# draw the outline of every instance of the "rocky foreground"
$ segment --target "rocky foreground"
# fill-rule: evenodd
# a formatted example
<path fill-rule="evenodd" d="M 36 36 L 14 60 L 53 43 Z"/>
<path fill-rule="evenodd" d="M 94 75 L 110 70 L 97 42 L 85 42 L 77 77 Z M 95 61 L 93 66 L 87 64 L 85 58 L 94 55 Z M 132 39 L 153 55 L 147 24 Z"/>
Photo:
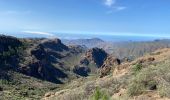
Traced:
<path fill-rule="evenodd" d="M 124 62 L 115 66 L 111 74 L 101 78 L 83 79 L 74 80 L 63 89 L 59 91 L 46 93 L 43 99 L 44 100 L 135 100 L 169 100 L 170 94 L 169 96 L 170 90 L 170 80 L 169 82 L 170 76 L 169 77 L 170 71 L 170 59 L 169 61 L 170 55 L 170 51 L 169 47 L 164 49 L 158 50 L 154 52 L 143 57 L 141 57 L 131 62 Z M 104 99 L 101 98 L 106 98 Z"/>

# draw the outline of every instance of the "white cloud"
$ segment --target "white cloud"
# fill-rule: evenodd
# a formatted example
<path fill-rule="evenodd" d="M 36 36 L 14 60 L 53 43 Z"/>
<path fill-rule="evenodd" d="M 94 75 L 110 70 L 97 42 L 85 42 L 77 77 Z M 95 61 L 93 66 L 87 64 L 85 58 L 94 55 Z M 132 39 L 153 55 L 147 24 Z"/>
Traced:
<path fill-rule="evenodd" d="M 117 11 L 125 10 L 127 7 L 123 6 L 117 6 L 119 7 L 115 7 Z"/>
<path fill-rule="evenodd" d="M 34 31 L 21 31 L 24 33 L 30 34 L 43 35 L 50 36 L 54 36 L 54 34 L 46 32 L 42 32 Z"/>
<path fill-rule="evenodd" d="M 121 6 L 117 6 L 119 7 L 114 7 L 110 10 L 105 13 L 110 14 L 114 12 L 125 10 L 127 7 Z"/>
<path fill-rule="evenodd" d="M 108 14 L 112 13 L 116 11 L 121 11 L 126 9 L 128 7 L 116 5 L 118 0 L 104 0 L 104 5 L 110 9 L 111 10 L 107 11 Z"/>
<path fill-rule="evenodd" d="M 116 0 L 105 0 L 104 4 L 109 7 L 112 7 L 116 2 Z"/>

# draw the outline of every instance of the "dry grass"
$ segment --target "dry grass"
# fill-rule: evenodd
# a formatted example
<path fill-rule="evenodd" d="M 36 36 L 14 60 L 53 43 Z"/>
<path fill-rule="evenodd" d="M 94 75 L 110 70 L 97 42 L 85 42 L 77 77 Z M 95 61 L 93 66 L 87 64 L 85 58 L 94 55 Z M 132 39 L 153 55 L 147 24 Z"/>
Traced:
<path fill-rule="evenodd" d="M 169 97 L 170 99 L 170 59 L 169 61 L 170 55 L 170 49 L 162 49 L 164 50 L 157 51 L 151 55 L 147 55 L 136 60 L 132 62 L 126 63 L 123 64 L 116 67 L 114 71 L 113 76 L 107 76 L 103 78 L 97 78 L 95 77 L 91 79 L 77 80 L 73 82 L 69 83 L 69 85 L 65 89 L 58 92 L 52 97 L 48 98 L 48 100 L 89 100 L 92 95 L 96 93 L 95 91 L 97 87 L 99 87 L 101 91 L 107 94 L 112 97 L 111 100 L 163 100 L 168 100 Z M 141 66 L 136 66 L 135 68 L 137 69 L 133 70 L 135 64 L 137 64 L 142 60 Z M 154 60 L 150 60 L 153 56 Z M 136 71 L 136 74 L 134 74 L 134 71 Z"/>

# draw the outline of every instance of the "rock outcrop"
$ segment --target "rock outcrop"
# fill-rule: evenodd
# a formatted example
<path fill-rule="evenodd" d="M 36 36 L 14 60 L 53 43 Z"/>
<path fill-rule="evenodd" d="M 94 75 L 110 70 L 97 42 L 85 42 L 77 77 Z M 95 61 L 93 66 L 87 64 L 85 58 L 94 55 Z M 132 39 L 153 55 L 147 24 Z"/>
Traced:
<path fill-rule="evenodd" d="M 57 39 L 47 39 L 43 41 L 42 41 L 41 45 L 45 48 L 50 49 L 57 51 L 61 51 L 59 52 L 66 50 L 66 51 L 70 49 L 60 41 L 62 40 L 55 38 Z"/>
<path fill-rule="evenodd" d="M 88 59 L 90 63 L 91 62 L 94 62 L 99 69 L 103 64 L 108 55 L 103 49 L 95 48 L 91 48 L 93 49 L 88 50 L 85 55 L 85 58 L 83 59 Z"/>
<path fill-rule="evenodd" d="M 22 42 L 16 38 L 11 36 L 8 36 L 0 35 L 0 53 L 2 53 L 4 51 L 8 51 L 10 47 L 11 48 L 16 48 L 22 45 Z"/>
<path fill-rule="evenodd" d="M 84 77 L 89 76 L 87 75 L 91 72 L 92 73 L 97 73 L 99 69 L 100 69 L 108 55 L 103 49 L 95 48 L 91 48 L 93 49 L 88 50 L 85 54 L 81 59 L 78 65 L 75 65 L 73 69 L 73 72 L 81 76 L 86 76 Z"/>
<path fill-rule="evenodd" d="M 118 65 L 120 65 L 121 61 L 117 58 L 110 56 L 108 57 L 107 58 L 102 66 L 101 65 L 100 76 L 101 78 L 109 74 L 112 68 L 113 68 Z"/>
<path fill-rule="evenodd" d="M 121 61 L 119 59 L 112 56 L 108 54 L 102 49 L 97 48 L 93 48 L 91 49 L 86 52 L 84 57 L 80 60 L 80 64 L 75 66 L 74 67 L 73 71 L 77 74 L 81 76 L 88 76 L 88 73 L 100 73 L 100 77 L 103 77 L 109 74 L 112 68 L 113 68 L 118 65 L 120 65 Z"/>

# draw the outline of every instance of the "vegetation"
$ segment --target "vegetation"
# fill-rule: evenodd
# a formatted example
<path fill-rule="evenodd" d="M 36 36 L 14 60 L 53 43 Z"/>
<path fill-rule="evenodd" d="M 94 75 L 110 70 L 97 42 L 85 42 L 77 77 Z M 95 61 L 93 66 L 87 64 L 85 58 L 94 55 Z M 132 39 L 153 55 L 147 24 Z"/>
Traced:
<path fill-rule="evenodd" d="M 49 91 L 53 91 L 54 89 L 58 89 L 58 86 L 55 84 L 50 83 L 45 81 L 39 80 L 35 78 L 29 77 L 19 73 L 10 71 L 8 72 L 10 75 L 8 79 L 0 79 L 0 93 L 1 91 L 0 98 L 2 100 L 23 100 L 27 99 L 32 100 L 39 100 L 45 93 Z"/>
<path fill-rule="evenodd" d="M 100 79 L 98 73 L 99 68 L 96 67 L 96 61 L 90 60 L 91 53 L 88 53 L 88 55 L 84 55 L 85 51 L 80 50 L 80 46 L 79 49 L 70 47 L 66 50 L 62 48 L 59 48 L 64 50 L 62 51 L 56 51 L 57 47 L 54 49 L 55 43 L 59 43 L 61 42 L 50 41 L 54 46 L 50 47 L 49 45 L 45 44 L 43 39 L 32 40 L 25 40 L 21 42 L 23 44 L 17 45 L 14 41 L 14 44 L 2 45 L 4 48 L 0 49 L 0 100 L 23 100 L 27 99 L 32 100 L 38 100 L 42 98 L 47 92 L 49 94 L 44 97 L 51 97 L 55 100 L 112 100 L 110 99 L 127 100 L 135 96 L 136 97 L 152 92 L 162 97 L 170 98 L 170 62 L 169 58 L 164 59 L 160 57 L 168 56 L 165 53 L 163 56 L 153 57 L 149 58 L 145 57 L 139 60 L 131 62 L 122 63 L 121 65 L 115 66 L 115 75 L 108 75 Z M 86 68 L 91 68 L 91 73 L 86 77 L 82 77 L 75 73 L 74 74 L 74 70 L 75 65 L 82 65 L 77 67 Z M 89 57 L 88 64 L 81 62 L 85 56 Z M 162 55 L 162 51 L 157 53 L 152 53 L 151 57 L 152 56 Z M 50 80 L 57 80 L 62 83 L 60 85 Z M 96 53 L 97 61 L 102 62 L 98 59 L 100 54 Z M 144 52 L 140 51 L 139 54 L 140 55 L 144 54 Z M 133 51 L 129 51 L 129 54 L 133 53 Z M 109 67 L 113 64 L 109 64 L 108 67 Z M 15 70 L 12 69 L 13 65 Z M 3 69 L 7 67 L 9 69 Z M 34 44 L 35 40 L 37 42 Z M 50 95 L 49 91 L 52 93 Z M 119 53 L 123 55 L 125 54 Z M 136 65 L 134 62 L 136 61 Z"/>
<path fill-rule="evenodd" d="M 138 73 L 139 73 L 139 72 L 142 68 L 142 64 L 138 63 L 132 67 L 132 70 L 135 75 Z"/>
<path fill-rule="evenodd" d="M 110 96 L 109 98 L 108 94 L 106 94 L 106 93 L 101 91 L 99 88 L 100 87 L 97 87 L 94 93 L 91 98 L 91 100 L 110 100 Z"/>
<path fill-rule="evenodd" d="M 165 62 L 162 62 L 158 64 L 155 65 L 157 66 L 151 65 L 146 68 L 140 69 L 141 71 L 135 76 L 133 78 L 128 87 L 128 94 L 131 96 L 139 95 L 145 93 L 149 91 L 156 91 L 161 95 L 159 96 L 166 97 L 170 97 L 170 68 L 169 70 L 170 65 L 170 61 L 166 60 Z"/>

